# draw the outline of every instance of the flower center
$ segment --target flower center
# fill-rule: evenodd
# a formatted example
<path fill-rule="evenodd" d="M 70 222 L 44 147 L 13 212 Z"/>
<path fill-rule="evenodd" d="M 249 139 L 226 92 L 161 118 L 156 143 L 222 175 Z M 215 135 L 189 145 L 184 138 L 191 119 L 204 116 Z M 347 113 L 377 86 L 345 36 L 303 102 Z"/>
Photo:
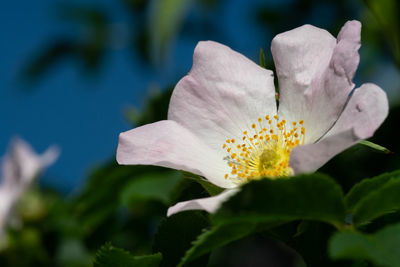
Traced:
<path fill-rule="evenodd" d="M 293 175 L 293 171 L 289 165 L 289 159 L 291 151 L 295 146 L 304 144 L 305 134 L 304 121 L 294 122 L 289 124 L 284 120 L 279 121 L 277 114 L 271 119 L 268 114 L 264 120 L 258 117 L 258 123 L 253 123 L 250 130 L 244 131 L 242 139 L 239 143 L 234 139 L 227 139 L 222 148 L 229 154 L 223 159 L 227 160 L 228 164 L 231 169 L 230 173 L 225 174 L 225 179 L 231 179 L 239 183 L 245 182 L 254 179 L 259 179 L 266 176 L 273 178 Z"/>

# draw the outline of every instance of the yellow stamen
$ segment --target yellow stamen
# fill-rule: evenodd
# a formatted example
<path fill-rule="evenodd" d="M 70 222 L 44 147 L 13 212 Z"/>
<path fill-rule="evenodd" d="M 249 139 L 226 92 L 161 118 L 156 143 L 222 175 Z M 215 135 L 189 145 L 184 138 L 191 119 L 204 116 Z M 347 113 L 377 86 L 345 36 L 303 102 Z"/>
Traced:
<path fill-rule="evenodd" d="M 270 121 L 270 116 L 266 114 L 264 122 L 261 117 L 257 119 L 258 126 L 254 123 L 251 124 L 251 129 L 243 131 L 242 144 L 239 138 L 238 144 L 232 145 L 237 141 L 233 138 L 225 140 L 227 144 L 223 144 L 222 147 L 228 153 L 227 157 L 228 165 L 231 169 L 230 173 L 225 174 L 225 179 L 231 179 L 239 183 L 245 182 L 254 179 L 259 179 L 267 176 L 271 178 L 284 177 L 292 175 L 293 171 L 289 165 L 290 153 L 295 146 L 304 144 L 305 136 L 305 129 L 303 120 L 296 122 L 287 123 L 286 120 L 279 121 L 277 115 L 274 115 L 275 122 Z M 302 126 L 300 129 L 296 128 L 298 123 Z"/>

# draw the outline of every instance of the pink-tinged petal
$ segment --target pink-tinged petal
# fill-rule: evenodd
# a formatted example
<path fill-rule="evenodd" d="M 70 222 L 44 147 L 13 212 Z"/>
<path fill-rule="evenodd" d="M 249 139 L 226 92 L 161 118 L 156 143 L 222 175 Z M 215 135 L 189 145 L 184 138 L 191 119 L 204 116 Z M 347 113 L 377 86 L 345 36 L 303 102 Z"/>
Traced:
<path fill-rule="evenodd" d="M 349 21 L 344 25 L 339 34 L 337 40 L 324 30 L 308 25 L 277 35 L 272 42 L 271 48 L 276 66 L 280 89 L 280 102 L 279 113 L 280 117 L 292 121 L 304 120 L 306 131 L 306 143 L 311 143 L 319 139 L 336 121 L 350 92 L 355 87 L 352 81 L 359 62 L 359 55 L 361 24 L 357 21 Z"/>
<path fill-rule="evenodd" d="M 314 144 L 310 144 L 296 147 L 292 150 L 290 158 L 290 165 L 296 174 L 315 171 L 327 162 L 334 156 L 363 139 L 371 137 L 387 116 L 388 112 L 388 100 L 385 92 L 377 86 L 373 84 L 365 84 L 359 88 L 356 89 L 339 119 L 330 131 L 321 140 Z"/>
<path fill-rule="evenodd" d="M 166 120 L 150 124 L 145 125 L 120 134 L 117 152 L 117 160 L 119 164 L 140 165 L 153 165 L 188 171 L 203 176 L 213 183 L 221 187 L 227 188 L 236 187 L 231 181 L 224 178 L 225 173 L 229 173 L 229 168 L 227 164 L 223 159 L 224 155 L 220 152 L 213 150 L 204 142 L 190 131 L 174 121 Z"/>
<path fill-rule="evenodd" d="M 221 146 L 227 138 L 240 138 L 244 130 L 250 129 L 251 124 L 257 121 L 259 117 L 263 117 L 268 114 L 272 116 L 276 114 L 275 92 L 272 71 L 262 68 L 242 55 L 219 43 L 208 41 L 199 43 L 194 51 L 193 66 L 189 74 L 180 80 L 176 86 L 170 101 L 168 119 L 176 121 L 197 135 L 211 147 L 217 150 L 221 150 Z"/>
<path fill-rule="evenodd" d="M 218 210 L 222 203 L 224 202 L 240 190 L 236 188 L 237 189 L 232 189 L 226 190 L 220 194 L 216 196 L 206 198 L 190 200 L 188 201 L 180 202 L 169 208 L 167 214 L 168 217 L 172 215 L 183 211 L 190 210 L 204 210 L 210 213 L 213 213 Z"/>
<path fill-rule="evenodd" d="M 355 129 L 355 134 L 361 139 L 366 139 L 372 136 L 388 115 L 389 108 L 387 96 L 385 92 L 375 84 L 367 83 L 355 90 L 348 104 L 333 128 L 327 133 L 326 137 L 336 134 L 351 128 Z"/>
<path fill-rule="evenodd" d="M 317 143 L 300 146 L 294 148 L 291 153 L 290 158 L 290 163 L 289 163 L 295 174 L 308 173 L 312 172 L 318 169 L 322 166 L 337 154 L 343 151 L 347 148 L 351 146 L 360 140 L 355 134 L 353 129 L 348 130 L 323 139 Z"/>

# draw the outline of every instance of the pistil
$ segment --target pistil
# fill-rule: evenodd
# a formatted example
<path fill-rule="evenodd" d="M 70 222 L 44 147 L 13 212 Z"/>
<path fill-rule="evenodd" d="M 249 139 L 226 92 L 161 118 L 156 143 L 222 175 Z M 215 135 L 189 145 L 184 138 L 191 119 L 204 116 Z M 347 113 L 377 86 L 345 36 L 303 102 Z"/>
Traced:
<path fill-rule="evenodd" d="M 245 182 L 254 179 L 259 179 L 265 177 L 273 178 L 282 177 L 293 175 L 293 171 L 289 165 L 290 153 L 295 146 L 304 144 L 305 136 L 304 120 L 296 122 L 288 123 L 284 120 L 279 120 L 277 115 L 271 117 L 267 115 L 263 118 L 258 118 L 257 123 L 251 124 L 251 128 L 244 131 L 241 140 L 238 141 L 233 138 L 226 140 L 222 147 L 227 153 L 226 159 L 231 171 L 225 174 L 225 179 L 231 179 L 239 183 Z"/>

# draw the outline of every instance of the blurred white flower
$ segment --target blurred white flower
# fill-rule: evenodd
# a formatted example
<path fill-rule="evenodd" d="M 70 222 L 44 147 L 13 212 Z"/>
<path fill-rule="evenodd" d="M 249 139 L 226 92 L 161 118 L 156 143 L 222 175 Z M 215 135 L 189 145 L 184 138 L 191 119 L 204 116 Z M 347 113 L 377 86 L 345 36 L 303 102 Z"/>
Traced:
<path fill-rule="evenodd" d="M 21 139 L 16 138 L 11 141 L 8 153 L 3 157 L 1 163 L 0 198 L 0 242 L 2 241 L 5 229 L 12 215 L 13 209 L 18 201 L 27 190 L 34 180 L 43 170 L 45 168 L 52 164 L 59 157 L 59 150 L 57 147 L 53 146 L 49 148 L 41 155 L 35 153 L 29 144 Z"/>

